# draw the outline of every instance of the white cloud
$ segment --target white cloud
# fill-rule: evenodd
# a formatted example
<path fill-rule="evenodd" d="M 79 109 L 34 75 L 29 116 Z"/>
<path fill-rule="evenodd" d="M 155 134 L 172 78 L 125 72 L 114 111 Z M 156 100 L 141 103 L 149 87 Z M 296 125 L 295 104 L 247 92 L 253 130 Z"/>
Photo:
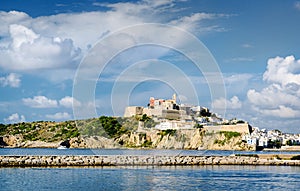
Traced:
<path fill-rule="evenodd" d="M 67 108 L 72 108 L 74 104 L 74 107 L 80 107 L 81 105 L 81 103 L 79 101 L 72 97 L 68 96 L 67 96 L 63 98 L 59 101 L 59 105 L 60 105 Z"/>
<path fill-rule="evenodd" d="M 39 38 L 39 35 L 36 34 L 31 30 L 21 25 L 13 24 L 11 25 L 10 26 L 9 31 L 12 38 L 12 48 L 14 49 L 18 49 L 24 44 L 33 44 L 35 39 Z"/>
<path fill-rule="evenodd" d="M 284 118 L 294 118 L 299 117 L 300 112 L 297 110 L 292 109 L 292 108 L 281 105 L 280 105 L 273 109 L 262 109 L 255 107 L 254 106 L 254 110 L 255 110 L 260 113 L 266 116 L 270 116 Z"/>
<path fill-rule="evenodd" d="M 295 56 L 288 56 L 284 58 L 280 57 L 272 58 L 268 60 L 267 69 L 263 76 L 263 80 L 270 82 L 278 83 L 284 86 L 290 83 L 295 83 L 300 85 L 300 73 L 299 75 L 300 69 L 300 60 L 295 60 Z"/>
<path fill-rule="evenodd" d="M 52 114 L 48 114 L 47 113 L 46 118 L 56 120 L 64 120 L 71 119 L 71 115 L 69 113 L 65 112 L 57 112 L 59 113 Z"/>
<path fill-rule="evenodd" d="M 9 26 L 9 35 L 11 40 L 8 46 L 4 48 L 0 49 L 0 56 L 4 59 L 1 59 L 0 64 L 3 68 L 16 71 L 29 70 L 43 69 L 62 68 L 66 67 L 75 62 L 80 54 L 80 49 L 74 47 L 72 39 L 62 39 L 58 37 L 46 37 L 36 33 L 32 30 L 22 25 L 13 24 Z M 1 40 L 0 43 L 1 46 Z"/>
<path fill-rule="evenodd" d="M 6 118 L 4 120 L 5 123 L 14 123 L 25 122 L 26 120 L 24 115 L 20 115 L 17 113 L 15 113 Z"/>
<path fill-rule="evenodd" d="M 30 16 L 23 12 L 13 11 L 6 12 L 2 11 L 0 11 L 0 21 L 1 25 L 0 30 L 0 35 L 3 36 L 4 36 L 9 33 L 9 25 L 15 23 L 27 23 L 27 21 L 31 19 Z"/>
<path fill-rule="evenodd" d="M 237 96 L 233 96 L 230 100 L 228 100 L 224 98 L 220 98 L 216 100 L 213 101 L 212 106 L 217 109 L 226 109 L 224 108 L 231 109 L 238 109 L 242 107 L 242 104 Z"/>
<path fill-rule="evenodd" d="M 216 14 L 202 13 L 196 13 L 189 16 L 185 16 L 181 18 L 178 20 L 171 21 L 170 24 L 176 25 L 180 25 L 181 27 L 181 25 L 186 26 L 202 20 L 213 19 L 217 16 Z"/>
<path fill-rule="evenodd" d="M 247 93 L 247 97 L 250 102 L 253 106 L 254 110 L 266 116 L 270 116 L 282 118 L 297 118 L 300 116 L 300 112 L 298 112 L 300 108 L 300 68 L 300 60 L 295 60 L 294 56 L 288 56 L 284 58 L 281 57 L 271 58 L 268 60 L 267 69 L 263 75 L 263 80 L 269 84 L 260 91 L 254 89 L 250 89 Z"/>
<path fill-rule="evenodd" d="M 20 75 L 19 75 L 15 73 L 11 73 L 5 77 L 0 77 L 0 84 L 4 87 L 9 86 L 15 88 L 20 87 L 21 82 Z"/>
<path fill-rule="evenodd" d="M 59 100 L 60 101 L 50 99 L 44 96 L 35 96 L 32 98 L 23 98 L 22 100 L 24 105 L 26 105 L 33 108 L 55 108 L 59 106 L 66 107 L 66 108 L 79 107 L 81 106 L 81 103 L 73 97 L 67 96 Z"/>
<path fill-rule="evenodd" d="M 251 89 L 247 92 L 247 96 L 250 102 L 262 108 L 275 108 L 279 105 L 283 105 L 294 106 L 300 107 L 300 101 L 299 97 L 288 93 L 277 84 L 272 84 L 263 89 L 263 90 L 259 92 L 255 91 L 257 90 Z"/>
<path fill-rule="evenodd" d="M 0 66 L 4 69 L 14 71 L 23 71 L 42 70 L 47 73 L 47 69 L 57 69 L 59 70 L 67 68 L 74 71 L 83 55 L 98 41 L 104 36 L 122 28 L 138 24 L 149 23 L 162 23 L 171 24 L 181 27 L 183 27 L 187 30 L 192 30 L 199 25 L 199 22 L 205 19 L 211 19 L 229 17 L 225 15 L 209 13 L 197 13 L 187 16 L 176 7 L 176 1 L 172 0 L 164 0 L 154 1 L 144 0 L 133 3 L 129 2 L 121 3 L 94 3 L 97 5 L 108 8 L 104 11 L 85 12 L 79 13 L 60 14 L 33 18 L 25 13 L 16 11 L 6 12 L 0 12 L 0 38 Z M 177 14 L 168 14 L 174 10 Z M 45 77 L 52 77 L 48 74 L 42 75 Z M 73 78 L 72 74 L 68 74 L 68 78 Z M 207 29 L 213 27 L 208 26 Z M 58 75 L 57 78 L 62 78 Z"/>
<path fill-rule="evenodd" d="M 143 0 L 136 3 L 126 2 L 115 3 L 113 4 L 96 3 L 93 5 L 97 5 L 104 6 L 110 8 L 112 8 L 115 12 L 119 12 L 123 14 L 128 15 L 135 16 L 140 15 L 144 17 L 153 18 L 153 15 L 161 13 L 172 10 L 174 10 L 175 1 L 173 0 L 158 0 L 154 1 L 148 0 Z"/>
<path fill-rule="evenodd" d="M 48 99 L 47 97 L 43 96 L 35 96 L 32 98 L 23 98 L 22 100 L 24 104 L 30 107 L 35 108 L 54 108 L 58 106 L 58 104 L 56 100 Z"/>
<path fill-rule="evenodd" d="M 204 20 L 210 20 L 220 18 L 227 18 L 231 16 L 231 15 L 222 14 L 204 13 L 195 13 L 188 16 L 184 16 L 178 19 L 173 20 L 169 22 L 170 25 L 174 25 L 181 28 L 191 31 L 195 31 L 199 32 L 216 31 L 220 32 L 227 31 L 224 29 L 217 25 L 205 26 L 200 26 L 200 24 L 199 23 Z"/>

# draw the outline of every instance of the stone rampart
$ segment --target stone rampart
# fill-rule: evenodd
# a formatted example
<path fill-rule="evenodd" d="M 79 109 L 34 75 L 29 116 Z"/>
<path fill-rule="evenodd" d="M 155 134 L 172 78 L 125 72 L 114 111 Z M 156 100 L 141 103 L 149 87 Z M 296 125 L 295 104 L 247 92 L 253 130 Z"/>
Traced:
<path fill-rule="evenodd" d="M 249 131 L 249 127 L 247 123 L 241 123 L 243 124 L 228 125 L 224 125 L 208 126 L 204 126 L 204 129 L 208 132 L 214 132 L 227 131 L 243 133 L 249 134 L 250 133 Z"/>
<path fill-rule="evenodd" d="M 117 155 L 95 156 L 91 155 L 79 156 L 66 156 L 59 155 L 55 156 L 0 156 L 0 167 L 53 167 L 76 166 L 122 166 L 127 165 L 134 166 L 149 165 L 147 166 L 164 165 L 283 165 L 300 166 L 300 160 L 279 160 L 275 158 L 263 158 L 252 156 L 155 156 L 145 155 L 139 156 Z"/>

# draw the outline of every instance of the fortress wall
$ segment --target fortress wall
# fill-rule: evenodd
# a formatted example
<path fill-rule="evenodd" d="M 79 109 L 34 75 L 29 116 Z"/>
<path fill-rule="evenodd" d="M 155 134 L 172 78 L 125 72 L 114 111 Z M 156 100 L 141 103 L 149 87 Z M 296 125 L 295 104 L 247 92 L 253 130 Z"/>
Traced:
<path fill-rule="evenodd" d="M 130 107 L 126 107 L 124 114 L 124 117 L 131 117 L 137 115 L 142 115 L 143 113 L 143 107 L 135 106 L 128 106 Z"/>
<path fill-rule="evenodd" d="M 228 125 L 224 125 L 210 126 L 204 126 L 204 129 L 208 132 L 214 132 L 227 131 L 238 132 L 243 134 L 244 133 L 248 133 L 249 135 L 250 131 L 249 133 L 249 128 L 247 123 L 243 123 L 245 124 Z"/>

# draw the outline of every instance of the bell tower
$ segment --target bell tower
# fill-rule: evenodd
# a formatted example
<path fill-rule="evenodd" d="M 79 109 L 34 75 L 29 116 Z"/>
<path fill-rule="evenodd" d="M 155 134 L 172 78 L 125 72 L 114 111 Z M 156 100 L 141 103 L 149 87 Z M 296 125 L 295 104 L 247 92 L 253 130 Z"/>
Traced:
<path fill-rule="evenodd" d="M 176 103 L 177 97 L 175 92 L 172 97 L 172 99 L 174 102 L 175 103 Z"/>

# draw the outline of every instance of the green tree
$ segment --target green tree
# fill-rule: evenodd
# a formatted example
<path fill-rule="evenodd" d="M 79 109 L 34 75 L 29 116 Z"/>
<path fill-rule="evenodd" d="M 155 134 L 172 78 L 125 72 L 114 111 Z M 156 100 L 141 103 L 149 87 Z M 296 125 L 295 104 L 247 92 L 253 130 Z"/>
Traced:
<path fill-rule="evenodd" d="M 101 125 L 108 135 L 113 138 L 117 137 L 126 132 L 126 131 L 118 121 L 117 119 L 113 117 L 101 116 L 99 119 Z"/>
<path fill-rule="evenodd" d="M 7 129 L 6 125 L 2 124 L 0 124 L 0 135 L 5 134 L 5 133 Z"/>
<path fill-rule="evenodd" d="M 205 117 L 210 117 L 212 115 L 210 111 L 208 110 L 210 109 L 201 109 L 200 114 L 200 116 Z"/>
<path fill-rule="evenodd" d="M 140 121 L 145 122 L 150 121 L 148 120 L 152 119 L 145 114 L 143 114 L 140 120 Z"/>

